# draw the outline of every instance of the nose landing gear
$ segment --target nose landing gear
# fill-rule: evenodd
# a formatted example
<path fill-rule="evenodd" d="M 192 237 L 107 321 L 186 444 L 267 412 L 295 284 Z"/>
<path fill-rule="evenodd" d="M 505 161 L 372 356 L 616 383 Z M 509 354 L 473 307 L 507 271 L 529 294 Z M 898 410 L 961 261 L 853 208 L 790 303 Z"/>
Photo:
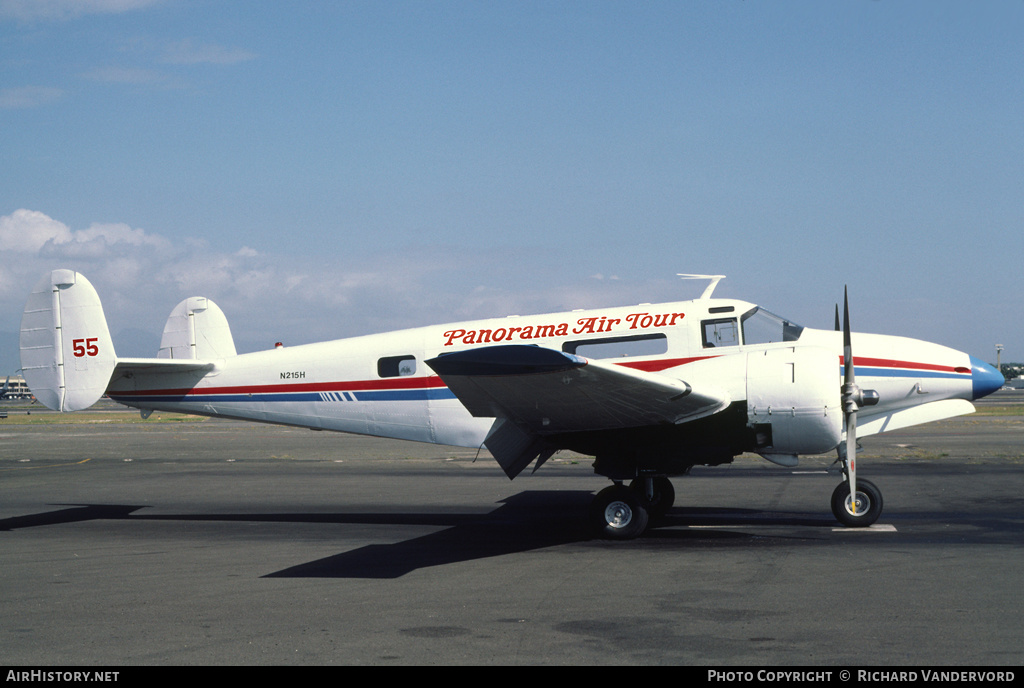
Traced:
<path fill-rule="evenodd" d="M 856 504 L 851 496 L 848 483 L 844 481 L 837 486 L 833 493 L 831 500 L 831 506 L 833 513 L 838 521 L 845 526 L 862 528 L 872 525 L 881 514 L 883 502 L 880 490 L 872 482 L 858 478 L 855 489 Z"/>

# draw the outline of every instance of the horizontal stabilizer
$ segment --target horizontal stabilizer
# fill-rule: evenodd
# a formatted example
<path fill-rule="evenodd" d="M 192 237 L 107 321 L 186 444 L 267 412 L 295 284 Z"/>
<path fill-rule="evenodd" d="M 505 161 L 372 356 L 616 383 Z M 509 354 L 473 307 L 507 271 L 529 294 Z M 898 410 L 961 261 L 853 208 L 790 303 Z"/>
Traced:
<path fill-rule="evenodd" d="M 186 373 L 201 371 L 206 372 L 214 369 L 215 365 L 213 361 L 193 360 L 171 360 L 158 358 L 154 359 L 142 358 L 127 358 L 125 359 L 118 359 L 111 379 L 115 380 L 122 377 L 132 377 L 139 375 L 171 374 Z"/>

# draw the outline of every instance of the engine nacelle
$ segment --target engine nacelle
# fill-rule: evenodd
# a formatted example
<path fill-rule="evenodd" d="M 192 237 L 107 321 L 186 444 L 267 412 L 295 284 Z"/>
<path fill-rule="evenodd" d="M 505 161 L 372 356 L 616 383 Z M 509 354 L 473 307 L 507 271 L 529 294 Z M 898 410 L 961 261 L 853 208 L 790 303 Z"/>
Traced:
<path fill-rule="evenodd" d="M 843 430 L 843 415 L 840 399 L 839 359 L 837 353 L 825 348 L 809 346 L 793 346 L 748 353 L 747 366 L 747 397 L 748 423 L 756 438 L 756 451 L 766 458 L 784 465 L 796 465 L 796 455 L 823 453 L 834 449 L 840 442 Z"/>

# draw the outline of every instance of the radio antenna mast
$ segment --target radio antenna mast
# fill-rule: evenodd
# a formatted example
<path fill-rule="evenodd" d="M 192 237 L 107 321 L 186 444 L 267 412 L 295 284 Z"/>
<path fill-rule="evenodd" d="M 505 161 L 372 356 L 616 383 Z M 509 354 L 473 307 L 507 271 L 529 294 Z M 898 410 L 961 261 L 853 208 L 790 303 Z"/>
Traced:
<path fill-rule="evenodd" d="M 687 274 L 680 273 L 677 275 L 683 279 L 706 279 L 710 281 L 707 287 L 699 298 L 699 300 L 709 299 L 716 287 L 719 281 L 725 278 L 725 275 L 715 275 Z"/>

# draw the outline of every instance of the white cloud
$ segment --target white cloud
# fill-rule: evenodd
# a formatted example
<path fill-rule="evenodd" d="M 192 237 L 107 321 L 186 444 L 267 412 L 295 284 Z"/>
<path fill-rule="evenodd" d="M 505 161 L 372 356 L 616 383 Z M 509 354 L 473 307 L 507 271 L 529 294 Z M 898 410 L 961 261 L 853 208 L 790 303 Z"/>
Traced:
<path fill-rule="evenodd" d="M 116 14 L 140 9 L 157 4 L 163 0 L 0 0 L 0 18 L 6 17 L 25 21 L 38 20 L 66 20 L 89 14 Z"/>
<path fill-rule="evenodd" d="M 70 241 L 72 237 L 71 231 L 66 225 L 49 217 L 42 212 L 20 209 L 9 215 L 0 217 L 0 250 L 5 251 L 36 253 L 48 242 L 53 241 L 59 243 Z"/>
<path fill-rule="evenodd" d="M 166 46 L 162 57 L 163 62 L 169 64 L 189 65 L 200 64 L 217 64 L 224 65 L 235 64 L 255 59 L 256 55 L 246 50 L 238 48 L 230 48 L 215 44 L 198 44 L 189 39 L 185 39 Z"/>
<path fill-rule="evenodd" d="M 149 245 L 156 247 L 163 247 L 167 245 L 167 241 L 161 237 L 153 235 L 147 235 L 143 229 L 134 229 L 123 223 L 93 223 L 88 229 L 73 232 L 75 242 L 84 243 L 102 240 L 109 244 L 118 243 L 123 243 L 135 246 Z"/>
<path fill-rule="evenodd" d="M 168 82 L 169 77 L 156 71 L 148 69 L 111 66 L 109 67 L 99 67 L 83 73 L 84 78 L 101 83 L 118 84 L 143 85 Z"/>
<path fill-rule="evenodd" d="M 164 248 L 170 244 L 161 237 L 147 234 L 143 229 L 134 229 L 123 223 L 93 223 L 88 229 L 73 231 L 66 225 L 38 211 L 19 209 L 9 215 L 0 217 L 0 250 L 7 252 L 35 254 L 47 257 L 69 257 L 100 256 L 108 249 L 118 244 L 136 247 L 145 246 Z"/>
<path fill-rule="evenodd" d="M 65 91 L 56 88 L 37 86 L 25 86 L 0 89 L 0 109 L 19 109 L 30 108 L 48 104 L 58 101 L 63 97 Z"/>

